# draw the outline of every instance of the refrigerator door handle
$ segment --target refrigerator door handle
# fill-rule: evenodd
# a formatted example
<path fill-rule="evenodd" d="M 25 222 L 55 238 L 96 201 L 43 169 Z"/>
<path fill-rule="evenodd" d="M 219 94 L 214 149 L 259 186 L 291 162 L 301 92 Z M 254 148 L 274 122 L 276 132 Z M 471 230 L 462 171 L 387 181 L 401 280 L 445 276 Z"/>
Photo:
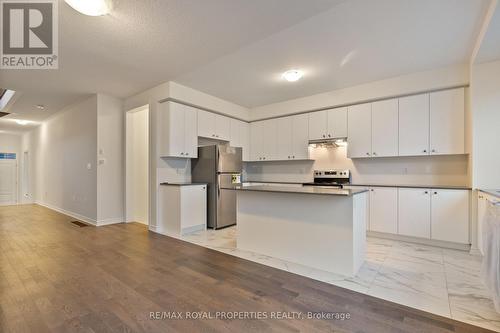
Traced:
<path fill-rule="evenodd" d="M 220 188 L 220 186 L 217 186 L 218 197 L 220 197 L 221 193 Z"/>

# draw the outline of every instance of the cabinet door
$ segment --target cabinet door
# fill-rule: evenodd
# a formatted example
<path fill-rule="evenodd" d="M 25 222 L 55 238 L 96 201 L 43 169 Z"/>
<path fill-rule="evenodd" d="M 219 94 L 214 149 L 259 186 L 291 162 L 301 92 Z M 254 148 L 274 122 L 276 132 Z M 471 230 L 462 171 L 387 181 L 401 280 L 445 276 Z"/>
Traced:
<path fill-rule="evenodd" d="M 464 124 L 465 120 L 464 97 L 464 87 L 457 89 L 435 92 L 430 94 L 430 147 L 432 155 L 447 154 L 465 154 L 465 149 L 464 135 L 465 129 Z"/>
<path fill-rule="evenodd" d="M 483 193 L 482 192 L 478 192 L 477 213 L 477 221 L 478 243 L 478 247 L 482 255 L 483 253 L 484 255 L 483 246 L 483 230 L 484 228 L 487 209 L 488 203 L 487 196 Z"/>
<path fill-rule="evenodd" d="M 348 108 L 348 141 L 347 154 L 349 158 L 370 157 L 372 152 L 371 141 L 371 103 L 363 104 L 352 106 Z"/>
<path fill-rule="evenodd" d="M 401 235 L 430 239 L 431 233 L 431 198 L 431 189 L 400 188 L 398 191 L 399 195 L 398 210 L 398 233 Z"/>
<path fill-rule="evenodd" d="M 250 124 L 250 157 L 252 161 L 257 161 L 262 160 L 263 156 L 263 142 L 264 126 L 263 121 L 257 121 L 259 122 L 254 122 Z"/>
<path fill-rule="evenodd" d="M 215 137 L 219 140 L 229 141 L 230 139 L 230 126 L 231 118 L 220 115 L 215 115 L 216 119 L 215 124 Z"/>
<path fill-rule="evenodd" d="M 185 137 L 184 133 L 185 121 L 183 105 L 172 102 L 165 102 L 160 104 L 159 113 L 159 124 L 158 128 L 161 139 L 160 146 L 160 155 L 163 157 L 184 157 L 184 143 Z"/>
<path fill-rule="evenodd" d="M 198 146 L 197 115 L 197 111 L 194 107 L 184 106 L 184 155 L 190 158 L 197 158 Z"/>
<path fill-rule="evenodd" d="M 263 160 L 277 160 L 277 119 L 272 119 L 263 121 L 263 130 L 262 157 Z"/>
<path fill-rule="evenodd" d="M 317 112 L 313 112 L 308 114 L 309 118 L 308 122 L 309 132 L 309 140 L 316 140 L 323 139 L 327 138 L 328 130 L 327 128 L 328 124 L 328 111 L 319 111 Z"/>
<path fill-rule="evenodd" d="M 423 94 L 414 96 L 404 97 L 399 99 L 399 156 L 410 156 L 429 155 L 430 151 L 429 146 L 429 125 L 430 121 L 429 116 L 429 94 Z"/>
<path fill-rule="evenodd" d="M 230 145 L 234 147 L 242 147 L 242 137 L 243 133 L 241 133 L 241 123 L 243 123 L 244 122 L 235 119 L 231 119 L 230 124 Z"/>
<path fill-rule="evenodd" d="M 207 138 L 215 138 L 215 123 L 216 115 L 210 112 L 209 112 L 202 110 L 198 110 L 198 136 L 199 136 Z"/>
<path fill-rule="evenodd" d="M 372 156 L 376 157 L 393 156 L 398 156 L 398 99 L 391 99 L 389 100 L 380 101 L 372 103 Z"/>
<path fill-rule="evenodd" d="M 347 120 L 348 116 L 347 115 L 347 107 L 340 108 L 329 110 L 327 111 L 328 115 L 328 126 L 327 136 L 333 138 L 343 138 L 347 137 L 348 130 L 347 125 L 348 121 Z"/>
<path fill-rule="evenodd" d="M 439 240 L 465 244 L 469 244 L 469 191 L 465 190 L 443 190 L 433 189 L 431 196 L 431 238 L 435 240 Z"/>
<path fill-rule="evenodd" d="M 277 134 L 276 143 L 277 141 L 276 150 L 276 160 L 287 160 L 292 159 L 293 152 L 292 139 L 292 117 L 285 117 L 276 119 L 277 127 Z"/>
<path fill-rule="evenodd" d="M 240 121 L 240 139 L 242 150 L 242 160 L 245 161 L 249 161 L 251 160 L 250 155 L 250 124 L 242 121 L 241 123 Z"/>
<path fill-rule="evenodd" d="M 309 136 L 308 129 L 308 122 L 309 118 L 307 114 L 303 114 L 301 115 L 292 116 L 292 159 L 309 159 L 308 145 L 309 146 L 308 140 Z"/>
<path fill-rule="evenodd" d="M 397 188 L 370 188 L 370 230 L 372 231 L 397 234 L 398 228 L 397 230 L 398 221 L 397 207 L 398 193 Z"/>

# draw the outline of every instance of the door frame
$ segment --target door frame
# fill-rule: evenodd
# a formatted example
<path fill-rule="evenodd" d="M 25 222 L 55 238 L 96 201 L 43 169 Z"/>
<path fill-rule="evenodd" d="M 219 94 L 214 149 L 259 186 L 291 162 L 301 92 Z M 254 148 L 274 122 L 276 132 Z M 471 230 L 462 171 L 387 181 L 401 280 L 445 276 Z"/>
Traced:
<path fill-rule="evenodd" d="M 131 117 L 134 113 L 144 111 L 148 114 L 146 116 L 147 122 L 148 133 L 147 144 L 147 154 L 148 152 L 147 165 L 148 176 L 147 183 L 147 207 L 146 211 L 147 217 L 147 224 L 150 225 L 151 221 L 150 217 L 151 215 L 151 141 L 151 111 L 149 103 L 145 105 L 125 111 L 125 162 L 125 201 L 124 214 L 126 223 L 135 222 L 133 219 L 133 193 L 132 178 L 130 166 L 133 157 L 129 150 L 132 143 L 130 140 L 129 133 L 131 129 Z"/>

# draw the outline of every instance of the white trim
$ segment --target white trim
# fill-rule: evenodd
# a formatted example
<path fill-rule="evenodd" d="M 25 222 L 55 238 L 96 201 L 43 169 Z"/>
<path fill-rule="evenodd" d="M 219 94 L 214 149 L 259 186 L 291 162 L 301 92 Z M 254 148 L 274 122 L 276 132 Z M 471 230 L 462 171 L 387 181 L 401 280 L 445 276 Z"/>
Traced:
<path fill-rule="evenodd" d="M 450 242 L 444 241 L 434 240 L 422 238 L 393 234 L 377 232 L 373 231 L 367 231 L 367 236 L 380 238 L 401 241 L 420 244 L 434 246 L 444 248 L 460 250 L 467 251 L 472 253 L 470 245 Z"/>
<path fill-rule="evenodd" d="M 96 220 L 82 215 L 77 213 L 72 212 L 46 203 L 43 203 L 39 201 L 35 201 L 35 204 L 39 205 L 44 207 L 55 211 L 73 218 L 77 219 L 81 221 L 92 225 L 97 226 L 97 224 Z"/>
<path fill-rule="evenodd" d="M 104 219 L 97 221 L 96 226 L 102 226 L 115 224 L 124 223 L 124 221 L 123 217 L 120 217 L 116 218 L 112 218 Z"/>

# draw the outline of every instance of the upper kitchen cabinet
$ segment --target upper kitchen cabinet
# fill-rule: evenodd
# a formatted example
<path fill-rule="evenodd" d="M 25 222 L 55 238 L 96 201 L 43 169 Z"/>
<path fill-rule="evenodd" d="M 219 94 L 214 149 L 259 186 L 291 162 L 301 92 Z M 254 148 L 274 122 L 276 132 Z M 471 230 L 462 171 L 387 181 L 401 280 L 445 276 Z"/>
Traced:
<path fill-rule="evenodd" d="M 242 147 L 242 161 L 250 161 L 250 127 L 249 123 L 231 118 L 230 123 L 230 145 L 234 147 Z"/>
<path fill-rule="evenodd" d="M 309 140 L 322 140 L 332 138 L 343 138 L 347 137 L 347 108 L 339 108 L 309 113 L 308 121 L 309 123 Z"/>
<path fill-rule="evenodd" d="M 231 131 L 231 125 L 230 127 L 231 120 L 230 118 L 210 112 L 202 110 L 198 110 L 198 136 L 220 140 L 226 141 L 230 141 Z"/>
<path fill-rule="evenodd" d="M 170 157 L 197 158 L 197 110 L 192 107 L 170 101 L 159 104 L 159 116 L 158 129 L 160 140 L 160 147 L 159 149 L 161 157 Z"/>
<path fill-rule="evenodd" d="M 276 159 L 277 147 L 277 122 L 276 118 L 271 120 L 259 121 L 251 123 L 250 128 L 250 160 L 255 161 L 267 161 Z"/>
<path fill-rule="evenodd" d="M 429 113 L 429 94 L 423 94 L 399 98 L 399 156 L 410 156 L 429 155 L 430 151 L 429 146 L 429 128 L 430 124 Z"/>
<path fill-rule="evenodd" d="M 371 157 L 372 147 L 372 114 L 371 103 L 364 104 L 356 105 L 348 107 L 348 141 L 347 156 L 350 158 Z"/>
<path fill-rule="evenodd" d="M 464 88 L 448 90 L 430 93 L 430 155 L 453 154 L 465 154 L 465 109 Z"/>
<path fill-rule="evenodd" d="M 308 159 L 309 156 L 308 151 L 308 114 L 302 114 L 304 115 L 299 115 L 281 118 L 276 119 L 277 133 L 276 144 L 277 142 L 275 159 L 280 160 L 289 160 Z"/>
<path fill-rule="evenodd" d="M 398 156 L 398 99 L 391 99 L 387 100 L 372 103 L 372 157 Z"/>

